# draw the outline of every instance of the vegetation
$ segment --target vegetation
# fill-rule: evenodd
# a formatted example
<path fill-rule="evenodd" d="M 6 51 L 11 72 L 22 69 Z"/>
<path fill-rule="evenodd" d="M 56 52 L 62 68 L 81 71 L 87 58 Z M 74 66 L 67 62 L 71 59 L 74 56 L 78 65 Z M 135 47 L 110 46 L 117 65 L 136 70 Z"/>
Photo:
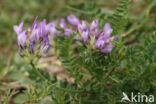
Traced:
<path fill-rule="evenodd" d="M 0 55 L 0 103 L 5 104 L 122 104 L 132 104 L 135 102 L 124 101 L 126 102 L 121 102 L 124 92 L 130 97 L 131 93 L 146 95 L 152 95 L 156 97 L 156 47 L 156 25 L 155 27 L 156 17 L 155 13 L 156 11 L 155 7 L 156 1 L 154 0 L 88 0 L 78 0 L 76 1 L 70 0 L 4 0 L 0 4 Z M 41 19 L 46 18 L 48 22 L 53 21 L 58 23 L 59 18 L 66 17 L 71 14 L 74 14 L 82 20 L 90 22 L 96 19 L 99 19 L 99 27 L 102 31 L 104 25 L 108 22 L 110 23 L 113 30 L 112 36 L 119 35 L 119 40 L 111 42 L 116 46 L 110 53 L 103 53 L 80 41 L 75 41 L 74 38 L 77 34 L 77 32 L 73 32 L 73 34 L 67 37 L 58 34 L 55 39 L 50 42 L 53 46 L 49 51 L 47 55 L 40 58 L 37 63 L 30 63 L 30 61 L 23 59 L 18 53 L 17 36 L 13 30 L 13 26 L 20 23 L 21 21 L 25 21 L 24 29 L 31 26 L 34 19 L 37 15 Z M 53 71 L 63 69 L 63 73 L 69 77 L 60 80 L 59 77 L 62 79 L 63 75 L 59 76 Z M 65 31 L 58 27 L 57 29 L 61 31 Z M 147 104 L 151 103 L 143 101 Z"/>

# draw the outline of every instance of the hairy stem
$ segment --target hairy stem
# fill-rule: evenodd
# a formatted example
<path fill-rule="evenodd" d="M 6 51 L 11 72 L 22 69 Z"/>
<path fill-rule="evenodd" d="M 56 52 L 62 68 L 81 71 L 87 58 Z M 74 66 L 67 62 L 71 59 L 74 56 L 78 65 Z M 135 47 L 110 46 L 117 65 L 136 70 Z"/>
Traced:
<path fill-rule="evenodd" d="M 73 90 L 64 88 L 58 87 L 56 83 L 51 85 L 51 84 L 52 83 L 48 83 L 52 86 L 50 88 L 52 87 L 63 91 L 75 93 L 79 93 L 83 91 L 77 90 Z M 48 81 L 39 71 L 32 62 L 31 65 L 33 69 L 33 71 L 37 74 L 35 75 L 39 76 L 42 81 L 46 81 L 49 82 Z"/>
<path fill-rule="evenodd" d="M 47 81 L 47 80 L 39 71 L 32 62 L 31 65 L 33 69 L 33 70 L 35 73 L 35 74 L 39 76 L 42 81 Z"/>

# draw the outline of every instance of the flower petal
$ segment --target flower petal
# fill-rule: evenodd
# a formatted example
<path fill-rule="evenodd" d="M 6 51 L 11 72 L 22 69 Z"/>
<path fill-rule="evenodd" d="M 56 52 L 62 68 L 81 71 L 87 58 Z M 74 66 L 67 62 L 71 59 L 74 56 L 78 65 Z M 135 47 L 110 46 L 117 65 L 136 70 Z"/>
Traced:
<path fill-rule="evenodd" d="M 104 36 L 107 38 L 109 38 L 113 30 L 112 31 L 111 27 L 109 23 L 106 23 L 103 30 L 104 32 Z"/>
<path fill-rule="evenodd" d="M 99 32 L 98 30 L 98 26 L 99 24 L 98 20 L 94 20 L 91 25 L 90 29 L 91 33 L 97 36 Z"/>
<path fill-rule="evenodd" d="M 34 47 L 35 41 L 31 41 L 29 45 L 29 50 L 32 51 L 34 50 Z"/>
<path fill-rule="evenodd" d="M 33 29 L 37 23 L 38 17 L 37 15 L 33 23 L 32 28 Z"/>
<path fill-rule="evenodd" d="M 72 32 L 72 28 L 68 28 L 70 29 L 65 29 L 65 36 L 70 36 L 70 35 Z"/>
<path fill-rule="evenodd" d="M 88 31 L 88 23 L 86 21 L 82 21 L 82 23 L 80 24 L 78 24 L 79 31 L 82 33 L 84 31 Z"/>
<path fill-rule="evenodd" d="M 102 49 L 104 46 L 106 42 L 107 38 L 103 37 L 105 36 L 101 36 L 96 40 L 95 47 L 98 48 Z"/>
<path fill-rule="evenodd" d="M 72 14 L 68 16 L 67 19 L 69 23 L 76 27 L 79 25 L 77 24 L 81 24 L 80 23 L 79 19 L 74 15 Z"/>
<path fill-rule="evenodd" d="M 46 20 L 45 18 L 42 22 L 40 22 L 39 26 L 40 24 L 39 29 L 40 33 L 39 31 L 40 38 L 41 36 L 42 38 L 46 35 L 48 34 L 48 30 L 46 30 L 46 25 L 47 27 Z"/>
<path fill-rule="evenodd" d="M 27 31 L 26 30 L 24 31 L 18 35 L 18 45 L 23 46 L 25 46 L 25 44 L 27 37 Z"/>
<path fill-rule="evenodd" d="M 111 44 L 108 44 L 105 48 L 101 49 L 101 52 L 106 53 L 110 53 L 115 46 L 116 45 L 114 45 L 110 43 Z"/>
<path fill-rule="evenodd" d="M 107 39 L 106 43 L 109 43 L 113 41 L 118 40 L 118 36 L 116 35 L 112 37 Z"/>
<path fill-rule="evenodd" d="M 66 29 L 67 27 L 67 25 L 64 18 L 61 18 L 60 21 L 60 27 Z"/>
<path fill-rule="evenodd" d="M 19 34 L 19 28 L 16 24 L 13 28 L 16 33 Z"/>
<path fill-rule="evenodd" d="M 51 37 L 55 37 L 55 35 L 59 32 L 56 30 L 56 26 L 54 22 L 50 22 L 47 26 L 46 28 L 48 32 L 53 36 Z"/>
<path fill-rule="evenodd" d="M 22 31 L 24 23 L 25 22 L 21 22 L 19 26 L 15 25 L 13 28 L 15 32 L 19 35 Z"/>
<path fill-rule="evenodd" d="M 37 24 L 36 24 L 34 29 L 32 30 L 30 38 L 31 41 L 35 41 L 35 42 L 39 40 L 40 36 L 40 30 L 39 26 L 41 25 Z"/>
<path fill-rule="evenodd" d="M 89 31 L 87 30 L 88 31 L 83 31 L 82 33 L 82 37 L 85 43 L 89 42 L 88 41 L 88 39 Z"/>

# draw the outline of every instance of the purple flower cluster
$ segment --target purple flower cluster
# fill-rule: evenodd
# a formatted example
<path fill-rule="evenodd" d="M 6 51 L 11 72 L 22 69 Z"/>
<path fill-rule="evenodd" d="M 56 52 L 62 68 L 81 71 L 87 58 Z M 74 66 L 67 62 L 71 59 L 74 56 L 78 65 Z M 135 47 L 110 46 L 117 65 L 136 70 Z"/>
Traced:
<path fill-rule="evenodd" d="M 89 27 L 89 23 L 85 21 L 81 21 L 80 23 L 80 20 L 74 15 L 69 15 L 67 18 L 68 22 L 72 25 L 73 25 L 76 30 L 77 30 L 78 34 L 75 38 L 75 39 L 84 41 L 84 43 L 93 45 L 93 47 L 98 48 L 101 52 L 106 53 L 108 53 L 112 51 L 112 49 L 116 46 L 112 44 L 112 41 L 118 40 L 118 36 L 116 35 L 112 37 L 110 37 L 111 34 L 113 30 L 112 29 L 109 23 L 106 23 L 102 31 L 99 31 L 99 22 L 98 20 L 94 20 Z M 63 19 L 60 24 L 61 24 L 65 23 Z M 65 30 L 67 29 L 62 26 Z M 92 39 L 94 39 L 93 41 L 92 43 Z"/>
<path fill-rule="evenodd" d="M 35 18 L 34 22 L 31 27 L 26 30 L 23 31 L 23 28 L 24 22 L 21 22 L 19 26 L 15 25 L 14 28 L 14 30 L 17 34 L 18 38 L 18 44 L 20 47 L 20 53 L 23 54 L 23 50 L 27 48 L 26 47 L 29 49 L 29 52 L 33 52 L 37 50 L 37 54 L 46 53 L 47 53 L 49 49 L 51 46 L 50 42 L 52 38 L 54 38 L 56 34 L 64 34 L 64 36 L 68 36 L 72 35 L 73 32 L 76 32 L 77 34 L 74 39 L 77 40 L 82 41 L 86 44 L 88 44 L 92 47 L 98 49 L 102 52 L 104 53 L 108 53 L 112 51 L 112 50 L 115 46 L 112 43 L 112 41 L 114 41 L 118 39 L 118 36 L 116 35 L 112 37 L 110 37 L 111 34 L 113 30 L 112 29 L 109 23 L 106 23 L 102 31 L 99 31 L 99 22 L 98 20 L 94 20 L 90 25 L 87 21 L 80 21 L 76 16 L 72 14 L 67 17 L 68 22 L 72 25 L 73 25 L 73 27 L 69 27 L 66 23 L 66 20 L 63 18 L 60 19 L 59 27 L 60 26 L 63 30 L 64 28 L 64 32 L 60 31 L 56 29 L 56 24 L 53 22 L 47 23 L 46 19 L 38 23 L 37 24 L 38 16 Z M 50 34 L 51 34 L 51 36 L 47 35 Z"/>
<path fill-rule="evenodd" d="M 23 51 L 27 46 L 29 50 L 29 52 L 33 52 L 37 50 L 37 55 L 39 55 L 43 53 L 47 53 L 50 47 L 51 47 L 50 43 L 51 39 L 52 38 L 48 36 L 49 32 L 53 38 L 57 32 L 58 32 L 55 27 L 55 24 L 52 22 L 51 22 L 47 24 L 47 23 L 46 19 L 45 19 L 39 23 L 37 23 L 38 17 L 39 16 L 37 16 L 34 21 L 34 22 L 31 27 L 26 30 L 22 31 L 23 29 L 24 22 L 21 22 L 19 26 L 16 25 L 13 27 L 15 32 L 17 33 L 18 40 L 18 44 L 20 47 L 20 54 L 23 55 Z"/>

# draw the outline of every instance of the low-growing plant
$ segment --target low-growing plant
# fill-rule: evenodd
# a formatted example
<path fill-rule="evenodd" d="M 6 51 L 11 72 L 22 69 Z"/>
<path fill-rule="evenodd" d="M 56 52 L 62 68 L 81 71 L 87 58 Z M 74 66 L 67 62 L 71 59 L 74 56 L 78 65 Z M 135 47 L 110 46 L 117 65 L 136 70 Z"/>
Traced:
<path fill-rule="evenodd" d="M 61 18 L 58 24 L 51 22 L 47 23 L 46 19 L 38 23 L 38 15 L 32 25 L 32 26 L 23 31 L 24 22 L 21 22 L 19 26 L 14 26 L 14 30 L 17 34 L 18 43 L 19 47 L 19 53 L 22 58 L 29 64 L 32 70 L 28 70 L 31 80 L 35 82 L 26 91 L 27 99 L 23 104 L 29 104 L 44 103 L 43 99 L 46 97 L 50 98 L 49 104 L 117 104 L 121 104 L 122 93 L 125 92 L 129 94 L 132 92 L 137 93 L 139 92 L 143 94 L 155 94 L 156 88 L 156 82 L 155 78 L 156 72 L 155 68 L 156 58 L 156 39 L 155 32 L 149 34 L 143 32 L 139 40 L 142 40 L 141 44 L 131 45 L 127 45 L 126 40 L 122 33 L 123 28 L 126 28 L 127 23 L 129 19 L 128 14 L 128 5 L 131 0 L 120 0 L 120 4 L 112 14 L 105 16 L 101 15 L 90 23 L 84 20 L 82 21 L 76 16 L 72 14 L 67 17 L 67 19 Z M 52 55 L 56 56 L 59 61 L 61 61 L 61 65 L 70 73 L 70 77 L 74 78 L 74 82 L 70 83 L 66 80 L 62 81 L 58 80 L 55 76 L 49 74 L 40 69 L 37 64 L 40 59 L 47 55 Z M 99 14 L 96 12 L 93 16 Z M 69 22 L 67 24 L 66 20 Z"/>

